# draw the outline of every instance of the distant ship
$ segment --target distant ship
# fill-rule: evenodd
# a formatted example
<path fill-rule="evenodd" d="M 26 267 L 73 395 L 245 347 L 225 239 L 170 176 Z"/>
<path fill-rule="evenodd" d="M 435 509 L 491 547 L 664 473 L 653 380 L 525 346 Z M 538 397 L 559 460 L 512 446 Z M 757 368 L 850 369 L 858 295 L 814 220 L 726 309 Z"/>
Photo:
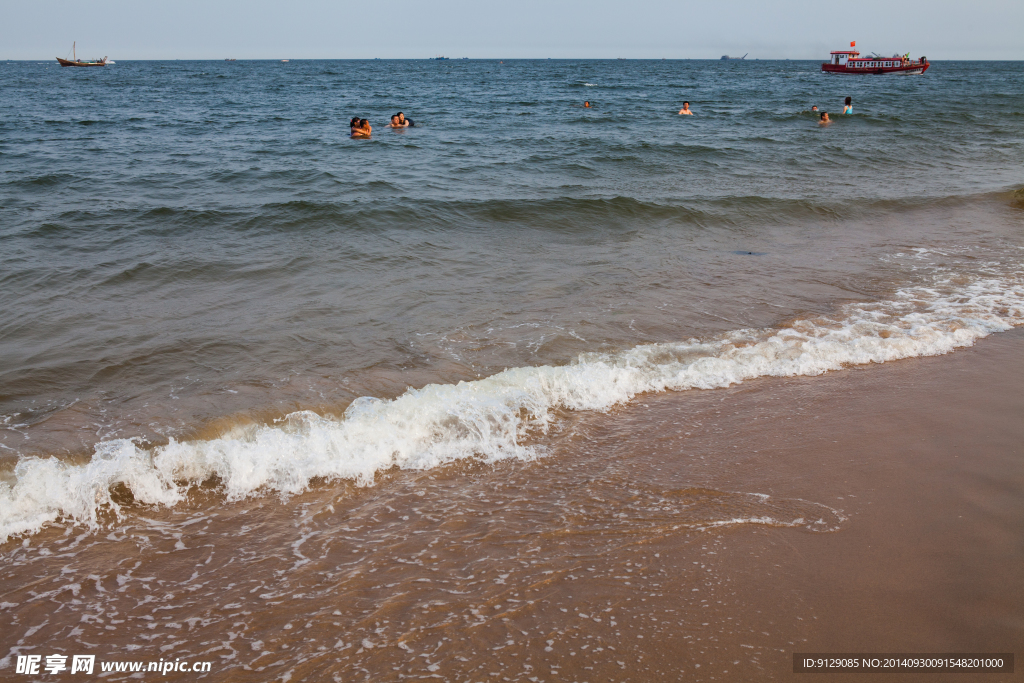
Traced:
<path fill-rule="evenodd" d="M 886 57 L 876 54 L 866 57 L 859 57 L 860 53 L 855 50 L 855 41 L 852 40 L 850 50 L 831 51 L 830 62 L 821 63 L 821 71 L 827 73 L 838 73 L 864 75 L 882 75 L 886 74 L 915 75 L 922 74 L 929 68 L 930 64 L 924 56 L 917 60 L 911 60 L 909 54 Z"/>
<path fill-rule="evenodd" d="M 735 58 L 737 57 L 731 57 L 727 55 L 724 55 L 719 59 L 724 60 L 743 60 L 750 53 L 746 53 L 743 57 Z"/>
<path fill-rule="evenodd" d="M 76 51 L 76 45 L 73 41 L 73 60 L 68 60 L 57 57 L 56 59 L 62 67 L 101 67 L 106 66 L 108 62 L 106 56 L 99 60 L 77 60 Z"/>

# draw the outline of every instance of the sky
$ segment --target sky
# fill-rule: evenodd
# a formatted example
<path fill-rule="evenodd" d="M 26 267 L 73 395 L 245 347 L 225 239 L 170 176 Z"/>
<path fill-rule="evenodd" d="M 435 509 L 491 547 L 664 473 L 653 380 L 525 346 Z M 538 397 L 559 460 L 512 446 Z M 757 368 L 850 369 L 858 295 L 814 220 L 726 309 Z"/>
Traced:
<path fill-rule="evenodd" d="M 439 56 L 481 58 L 718 58 L 724 54 L 764 59 L 826 59 L 830 50 L 845 48 L 854 39 L 862 52 L 906 53 L 931 59 L 1024 59 L 1024 0 L 933 0 L 923 3 L 876 0 L 725 0 L 698 2 L 686 0 L 519 0 L 515 2 L 455 0 L 330 1 L 322 0 L 178 0 L 158 3 L 151 0 L 0 0 L 0 60 L 63 58 L 77 40 L 79 58 L 143 59 L 420 58 Z"/>

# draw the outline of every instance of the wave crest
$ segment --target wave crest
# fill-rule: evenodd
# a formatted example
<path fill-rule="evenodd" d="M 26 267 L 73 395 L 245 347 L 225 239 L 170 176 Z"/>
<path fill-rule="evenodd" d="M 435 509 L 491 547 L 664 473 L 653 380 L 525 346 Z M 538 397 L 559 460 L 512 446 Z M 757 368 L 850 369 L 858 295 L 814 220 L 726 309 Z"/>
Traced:
<path fill-rule="evenodd" d="M 544 451 L 534 438 L 549 431 L 559 410 L 606 410 L 641 393 L 725 387 L 758 377 L 816 375 L 848 366 L 947 353 L 985 336 L 1024 323 L 1024 284 L 1019 277 L 978 279 L 963 285 L 953 276 L 945 286 L 901 289 L 888 301 L 845 305 L 836 316 L 802 319 L 775 330 L 738 330 L 716 339 L 642 345 L 617 353 L 588 353 L 566 366 L 516 367 L 477 381 L 428 385 L 387 401 L 368 397 L 355 400 L 339 420 L 304 411 L 291 414 L 274 424 L 247 427 L 211 440 L 177 442 L 146 450 L 127 438 L 99 443 L 90 462 L 78 466 L 53 459 L 23 458 L 16 466 L 14 483 L 0 485 L 0 543 L 14 535 L 36 531 L 46 523 L 66 519 L 96 528 L 102 509 L 122 514 L 112 489 L 123 485 L 140 504 L 173 505 L 183 501 L 190 488 L 216 477 L 230 500 L 273 491 L 285 496 L 308 490 L 311 481 L 344 479 L 371 486 L 377 472 L 393 468 L 428 469 L 471 457 L 490 462 L 511 458 L 530 460 Z"/>

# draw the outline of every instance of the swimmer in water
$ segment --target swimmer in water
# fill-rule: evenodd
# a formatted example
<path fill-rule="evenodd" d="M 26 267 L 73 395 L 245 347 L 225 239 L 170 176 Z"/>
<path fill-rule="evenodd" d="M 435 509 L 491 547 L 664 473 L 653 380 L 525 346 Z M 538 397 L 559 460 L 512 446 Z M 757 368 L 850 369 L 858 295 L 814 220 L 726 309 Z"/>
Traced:
<path fill-rule="evenodd" d="M 816 112 L 818 111 L 818 107 L 815 105 L 816 106 L 812 106 L 811 110 L 812 112 Z"/>
<path fill-rule="evenodd" d="M 843 110 L 843 114 L 853 114 L 852 99 L 849 95 L 845 99 L 845 105 Z"/>
<path fill-rule="evenodd" d="M 828 126 L 831 122 L 829 118 L 828 112 L 822 112 L 820 116 L 819 125 L 822 126 Z"/>
<path fill-rule="evenodd" d="M 356 138 L 369 138 L 372 132 L 372 128 L 366 119 L 358 119 L 358 121 L 355 125 L 351 127 L 351 137 Z"/>
<path fill-rule="evenodd" d="M 395 129 L 405 128 L 408 125 L 404 125 L 400 122 L 398 113 L 391 116 L 390 121 L 388 127 Z"/>
<path fill-rule="evenodd" d="M 415 126 L 414 122 L 410 119 L 406 119 L 404 113 L 398 111 L 397 115 L 401 127 L 411 127 Z"/>
<path fill-rule="evenodd" d="M 591 108 L 591 105 L 589 101 L 585 101 L 583 105 L 584 108 Z"/>
<path fill-rule="evenodd" d="M 680 115 L 694 115 L 690 108 L 689 102 L 684 102 L 682 109 L 677 113 Z"/>

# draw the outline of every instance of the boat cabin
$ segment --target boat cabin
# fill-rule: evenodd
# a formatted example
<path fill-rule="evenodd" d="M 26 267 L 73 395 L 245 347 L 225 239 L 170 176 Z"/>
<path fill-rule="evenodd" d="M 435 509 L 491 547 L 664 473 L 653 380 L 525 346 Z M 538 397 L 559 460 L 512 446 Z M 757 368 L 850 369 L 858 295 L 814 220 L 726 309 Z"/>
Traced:
<path fill-rule="evenodd" d="M 856 58 L 860 53 L 855 50 L 843 50 L 839 51 L 831 51 L 831 63 L 834 65 L 847 65 L 848 60 Z"/>

